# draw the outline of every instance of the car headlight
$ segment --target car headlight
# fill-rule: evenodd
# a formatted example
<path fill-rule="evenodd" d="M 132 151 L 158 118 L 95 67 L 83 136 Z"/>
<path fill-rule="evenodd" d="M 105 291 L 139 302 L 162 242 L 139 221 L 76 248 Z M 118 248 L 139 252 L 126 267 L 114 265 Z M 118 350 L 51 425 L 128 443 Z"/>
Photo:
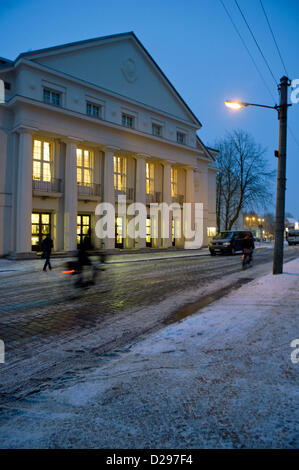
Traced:
<path fill-rule="evenodd" d="M 229 246 L 230 244 L 230 242 L 224 242 L 223 245 L 225 246 Z"/>

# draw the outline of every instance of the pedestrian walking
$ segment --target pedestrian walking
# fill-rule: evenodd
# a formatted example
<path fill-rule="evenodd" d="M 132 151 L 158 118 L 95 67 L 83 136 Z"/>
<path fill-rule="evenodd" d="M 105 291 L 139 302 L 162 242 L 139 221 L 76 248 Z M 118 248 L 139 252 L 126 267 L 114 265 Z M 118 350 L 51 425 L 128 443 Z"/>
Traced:
<path fill-rule="evenodd" d="M 52 269 L 50 261 L 51 251 L 53 247 L 53 241 L 50 236 L 50 234 L 48 234 L 47 233 L 46 238 L 43 239 L 42 244 L 43 258 L 46 260 L 43 269 L 43 271 L 47 271 L 47 267 L 48 265 L 50 270 Z"/>

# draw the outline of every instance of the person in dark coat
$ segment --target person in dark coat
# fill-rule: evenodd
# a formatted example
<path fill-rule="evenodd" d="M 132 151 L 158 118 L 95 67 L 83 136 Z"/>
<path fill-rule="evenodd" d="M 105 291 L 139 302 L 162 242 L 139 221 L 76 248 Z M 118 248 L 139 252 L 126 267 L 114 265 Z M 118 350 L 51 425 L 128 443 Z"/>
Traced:
<path fill-rule="evenodd" d="M 254 241 L 252 236 L 246 235 L 244 239 L 243 246 L 243 250 L 245 249 L 250 250 L 249 255 L 249 262 L 251 262 L 252 261 L 253 251 L 255 248 L 255 246 Z"/>
<path fill-rule="evenodd" d="M 91 239 L 91 230 L 89 229 L 88 233 L 84 238 L 79 247 L 78 254 L 78 255 L 79 277 L 77 283 L 78 286 L 82 285 L 84 281 L 83 273 L 84 269 L 84 266 L 92 266 L 92 264 L 89 258 L 88 252 L 93 249 Z"/>
<path fill-rule="evenodd" d="M 92 250 L 91 234 L 91 230 L 89 229 L 88 233 L 84 238 L 82 242 L 79 247 L 78 256 L 79 265 L 82 267 L 85 266 L 90 266 L 91 262 L 88 256 L 88 251 Z"/>
<path fill-rule="evenodd" d="M 50 234 L 47 234 L 45 238 L 43 239 L 42 244 L 43 258 L 46 260 L 43 269 L 43 271 L 47 271 L 47 267 L 48 265 L 50 270 L 52 269 L 50 261 L 51 252 L 53 247 L 53 241 L 50 236 Z"/>

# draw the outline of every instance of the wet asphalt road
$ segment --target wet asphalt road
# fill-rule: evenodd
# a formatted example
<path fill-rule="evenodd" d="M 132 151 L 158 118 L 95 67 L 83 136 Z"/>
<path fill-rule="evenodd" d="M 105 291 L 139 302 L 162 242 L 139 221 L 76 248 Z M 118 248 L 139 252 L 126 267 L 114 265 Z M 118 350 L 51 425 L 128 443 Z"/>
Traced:
<path fill-rule="evenodd" d="M 107 264 L 105 271 L 100 273 L 96 285 L 87 290 L 73 289 L 73 277 L 62 274 L 62 268 L 58 268 L 46 273 L 38 272 L 1 276 L 0 321 L 0 337 L 6 339 L 7 348 L 19 337 L 23 341 L 28 338 L 57 335 L 62 331 L 95 326 L 107 315 L 114 316 L 129 311 L 134 311 L 157 304 L 170 297 L 186 291 L 210 285 L 217 280 L 235 274 L 241 273 L 241 263 L 240 256 L 220 256 L 212 257 L 207 255 L 193 258 L 156 260 L 114 264 Z M 255 267 L 272 261 L 273 249 L 258 249 L 254 257 L 254 268 L 246 271 L 248 278 L 255 278 Z M 285 262 L 299 256 L 299 247 L 286 247 L 285 252 Z"/>
<path fill-rule="evenodd" d="M 273 254 L 273 250 L 260 248 L 254 255 L 254 268 L 241 273 L 241 256 L 202 256 L 193 258 L 171 259 L 113 264 L 108 265 L 95 286 L 83 292 L 74 289 L 70 283 L 70 277 L 63 275 L 60 269 L 55 269 L 51 272 L 15 273 L 1 274 L 0 319 L 0 337 L 5 341 L 6 361 L 1 367 L 0 388 L 0 400 L 19 390 L 25 393 L 26 388 L 25 383 L 34 387 L 37 380 L 44 382 L 51 379 L 79 367 L 92 367 L 107 356 L 113 354 L 119 348 L 125 348 L 139 337 L 162 326 L 171 319 L 177 320 L 185 315 L 176 315 L 185 310 L 189 315 L 200 308 L 201 296 L 216 293 L 215 298 L 221 281 L 220 291 L 222 296 L 243 277 L 245 282 L 270 271 Z M 299 247 L 285 247 L 285 262 L 299 256 Z M 185 307 L 191 300 L 196 307 L 188 311 Z"/>

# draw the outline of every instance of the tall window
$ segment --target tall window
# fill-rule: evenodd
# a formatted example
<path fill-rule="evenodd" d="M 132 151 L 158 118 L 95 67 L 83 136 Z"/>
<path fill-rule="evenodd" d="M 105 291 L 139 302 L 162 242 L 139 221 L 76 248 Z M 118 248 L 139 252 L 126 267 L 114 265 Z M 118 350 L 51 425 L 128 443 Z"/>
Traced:
<path fill-rule="evenodd" d="M 77 156 L 77 184 L 83 186 L 90 186 L 92 182 L 92 159 L 93 155 L 91 151 L 84 149 L 78 148 L 76 152 Z"/>
<path fill-rule="evenodd" d="M 124 157 L 114 156 L 114 187 L 116 190 L 125 191 L 126 189 L 127 166 L 127 161 L 126 157 Z"/>
<path fill-rule="evenodd" d="M 134 128 L 134 117 L 126 114 L 122 114 L 122 125 L 129 128 Z"/>
<path fill-rule="evenodd" d="M 44 102 L 57 106 L 60 106 L 61 104 L 61 94 L 58 92 L 57 92 L 44 88 L 43 93 L 43 98 Z"/>
<path fill-rule="evenodd" d="M 153 194 L 154 192 L 154 164 L 152 163 L 146 163 L 146 194 Z"/>
<path fill-rule="evenodd" d="M 34 139 L 33 144 L 33 180 L 51 182 L 51 146 L 50 142 Z"/>
<path fill-rule="evenodd" d="M 177 142 L 181 144 L 185 144 L 186 139 L 186 135 L 183 133 L 178 131 L 177 134 Z"/>
<path fill-rule="evenodd" d="M 86 105 L 86 114 L 93 117 L 100 118 L 101 118 L 101 106 L 92 104 L 92 103 L 87 102 Z"/>
<path fill-rule="evenodd" d="M 171 170 L 171 193 L 172 197 L 178 196 L 177 195 L 178 171 L 177 169 L 172 167 Z"/>

